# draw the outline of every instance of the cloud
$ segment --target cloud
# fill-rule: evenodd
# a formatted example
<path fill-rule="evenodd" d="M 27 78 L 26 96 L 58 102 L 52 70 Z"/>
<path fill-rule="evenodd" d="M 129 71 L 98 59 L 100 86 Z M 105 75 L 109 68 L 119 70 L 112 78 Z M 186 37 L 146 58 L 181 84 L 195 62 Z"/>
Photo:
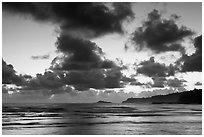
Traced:
<path fill-rule="evenodd" d="M 201 86 L 203 84 L 200 82 L 195 83 L 196 86 Z"/>
<path fill-rule="evenodd" d="M 167 85 L 170 87 L 183 87 L 184 86 L 183 82 L 185 82 L 185 81 L 177 79 L 178 78 L 173 78 L 175 79 L 168 79 L 167 81 Z"/>
<path fill-rule="evenodd" d="M 62 56 L 59 56 L 55 58 L 52 62 L 50 69 L 57 73 L 59 72 L 64 73 L 66 72 L 66 75 L 60 75 L 60 76 L 64 83 L 74 86 L 76 90 L 86 90 L 90 88 L 100 89 L 109 88 L 120 88 L 121 86 L 120 80 L 121 80 L 122 75 L 121 70 L 122 68 L 112 61 L 107 59 L 104 55 L 104 53 L 101 48 L 97 46 L 94 42 L 91 42 L 90 40 L 79 38 L 81 37 L 75 37 L 68 35 L 61 34 L 58 38 L 56 45 L 59 52 L 63 54 Z"/>
<path fill-rule="evenodd" d="M 7 64 L 2 58 L 2 84 L 13 84 L 20 85 L 24 85 L 26 81 L 25 80 L 23 76 L 21 75 L 17 75 L 15 69 L 14 71 L 14 67 L 10 64 Z"/>
<path fill-rule="evenodd" d="M 154 77 L 163 77 L 167 76 L 174 75 L 176 70 L 175 65 L 174 67 L 171 63 L 169 66 L 164 65 L 166 64 L 161 64 L 157 62 L 155 62 L 154 57 L 151 57 L 150 59 L 146 61 L 142 61 L 139 65 L 139 67 L 137 69 L 137 73 L 147 75 L 145 76 Z"/>
<path fill-rule="evenodd" d="M 135 78 L 131 77 L 123 76 L 121 80 L 121 81 L 126 82 L 135 82 L 137 80 Z"/>
<path fill-rule="evenodd" d="M 121 83 L 120 82 L 122 75 L 121 70 L 120 72 L 120 68 L 114 68 L 112 69 L 111 69 L 106 72 L 106 76 L 105 80 L 106 86 L 104 87 L 109 88 L 121 88 Z"/>
<path fill-rule="evenodd" d="M 186 86 L 182 83 L 186 82 L 185 80 L 176 78 L 172 79 L 170 79 L 172 78 L 168 79 L 164 77 L 155 77 L 151 78 L 153 79 L 153 84 L 150 84 L 151 87 L 156 88 L 165 88 L 163 87 L 178 88 Z"/>
<path fill-rule="evenodd" d="M 111 33 L 115 32 L 119 33 L 123 33 L 122 22 L 123 21 L 129 18 L 133 18 L 133 13 L 131 9 L 131 3 L 105 3 L 75 2 L 69 2 L 65 3 L 59 2 L 51 2 L 47 3 L 39 2 L 41 3 L 34 2 L 36 3 L 26 2 L 11 2 L 13 3 L 4 2 L 2 7 L 3 11 L 7 11 L 14 14 L 18 14 L 26 16 L 31 16 L 34 20 L 42 22 L 49 22 L 56 23 L 60 25 L 61 30 L 65 31 L 66 29 L 68 33 L 71 31 L 75 32 L 79 31 L 82 34 L 89 37 L 94 37 L 103 35 L 107 33 Z"/>
<path fill-rule="evenodd" d="M 190 72 L 195 71 L 202 72 L 202 35 L 201 35 L 197 37 L 196 37 L 194 41 L 194 45 L 196 49 L 196 52 L 190 56 L 186 55 L 183 55 L 179 61 L 183 62 L 183 65 L 181 67 L 181 72 Z"/>
<path fill-rule="evenodd" d="M 101 36 L 108 33 L 123 33 L 122 22 L 127 19 L 131 19 L 133 16 L 130 3 L 3 3 L 3 11 L 9 12 L 13 14 L 17 14 L 22 15 L 26 17 L 30 17 L 37 21 L 42 22 L 50 22 L 58 24 L 60 28 L 59 35 L 56 44 L 57 49 L 60 55 L 53 59 L 50 69 L 53 72 L 46 72 L 42 75 L 43 74 L 37 74 L 36 78 L 32 78 L 28 83 L 26 89 L 40 89 L 57 90 L 67 85 L 71 85 L 78 90 L 85 90 L 91 88 L 99 89 L 108 88 L 116 88 L 121 87 L 120 81 L 122 74 L 120 70 L 121 68 L 114 62 L 105 58 L 104 51 L 89 39 L 96 37 Z M 41 56 L 33 56 L 34 59 L 44 58 Z"/>
<path fill-rule="evenodd" d="M 197 37 L 196 37 L 194 41 L 194 45 L 196 49 L 197 54 L 198 53 L 202 53 L 202 35 L 201 35 Z"/>
<path fill-rule="evenodd" d="M 61 76 L 61 78 L 66 84 L 71 85 L 75 87 L 75 89 L 80 90 L 86 90 L 90 88 L 98 89 L 113 88 L 120 88 L 121 86 L 120 81 L 122 74 L 120 70 L 116 68 L 115 69 L 103 70 L 97 69 L 82 71 L 69 71 L 65 76 Z"/>
<path fill-rule="evenodd" d="M 89 71 L 69 71 L 65 76 L 61 76 L 62 82 L 63 80 L 66 84 L 71 85 L 75 87 L 75 89 L 80 90 L 86 90 L 90 88 L 101 89 L 99 88 L 104 88 L 105 86 L 105 80 L 104 82 L 105 75 L 103 75 L 102 69 L 101 71 L 99 70 L 91 70 Z"/>
<path fill-rule="evenodd" d="M 48 54 L 46 55 L 41 55 L 35 56 L 31 56 L 31 59 L 37 60 L 38 59 L 49 59 L 50 57 L 50 55 Z"/>
<path fill-rule="evenodd" d="M 128 77 L 124 75 L 123 75 L 121 79 L 120 78 L 120 82 L 124 85 L 131 85 L 138 86 L 147 85 L 144 83 L 142 83 L 138 81 L 138 80 L 133 77 Z"/>
<path fill-rule="evenodd" d="M 36 74 L 36 77 L 31 78 L 29 77 L 25 84 L 18 88 L 18 90 L 24 91 L 28 91 L 45 92 L 42 94 L 55 94 L 64 93 L 72 91 L 83 91 L 88 90 L 92 88 L 95 89 L 116 88 L 120 88 L 123 86 L 120 82 L 120 81 L 122 74 L 119 68 L 118 68 L 106 70 L 100 69 L 96 69 L 81 71 L 83 70 L 77 71 L 70 71 L 66 72 L 60 71 L 52 71 L 54 72 L 48 71 L 44 72 L 44 74 Z"/>
<path fill-rule="evenodd" d="M 24 82 L 23 84 L 19 84 L 13 83 L 12 88 L 9 88 L 9 85 L 5 85 L 6 87 L 7 88 L 3 88 L 8 92 L 10 90 L 16 92 L 14 93 L 19 92 L 19 94 L 29 94 L 27 95 L 34 94 L 32 95 L 40 94 L 44 96 L 49 96 L 53 94 L 58 94 L 71 92 L 75 92 L 74 86 L 68 85 L 60 78 L 58 74 L 50 71 L 47 71 L 43 73 L 45 74 L 36 74 L 36 77 L 32 77 L 28 75 L 24 75 L 19 78 L 23 78 Z"/>
<path fill-rule="evenodd" d="M 72 37 L 68 35 L 61 35 L 58 39 L 56 43 L 57 48 L 59 52 L 63 53 L 63 56 L 61 57 L 56 57 L 52 62 L 52 64 L 51 69 L 56 70 L 87 70 L 95 68 L 111 68 L 116 66 L 115 63 L 109 60 L 105 59 L 104 54 L 104 53 L 101 48 L 97 46 L 94 42 L 92 42 L 89 40 L 85 40 L 81 38 Z"/>
<path fill-rule="evenodd" d="M 33 89 L 31 90 L 36 89 L 36 90 L 39 89 L 49 89 L 54 90 L 52 89 L 57 89 L 65 85 L 64 82 L 63 84 L 57 74 L 53 73 L 49 71 L 45 72 L 44 72 L 43 76 L 42 74 L 37 74 L 36 77 L 30 80 L 27 85 L 27 89 Z"/>
<path fill-rule="evenodd" d="M 2 85 L 2 94 L 7 94 L 8 92 L 8 87 L 7 89 L 6 85 Z"/>
<path fill-rule="evenodd" d="M 166 82 L 166 78 L 164 77 L 156 77 L 152 78 L 153 80 L 153 84 L 151 84 L 151 87 L 164 88 Z"/>
<path fill-rule="evenodd" d="M 17 92 L 18 92 L 17 86 L 16 86 L 13 84 L 8 84 L 10 85 L 6 84 L 3 84 L 2 87 L 2 93 L 5 94 L 11 94 Z"/>
<path fill-rule="evenodd" d="M 32 77 L 33 76 L 29 75 L 26 74 L 22 76 L 26 79 L 31 79 Z"/>
<path fill-rule="evenodd" d="M 147 85 L 147 84 L 136 81 L 135 82 L 131 82 L 130 85 L 139 86 Z"/>
<path fill-rule="evenodd" d="M 136 29 L 137 30 L 133 33 L 133 37 L 132 40 L 135 45 L 135 49 L 140 50 L 142 50 L 146 48 L 151 50 L 156 53 L 159 53 L 169 51 L 179 51 L 183 52 L 184 48 L 181 44 L 181 43 L 184 39 L 185 38 L 193 35 L 194 34 L 191 30 L 184 26 L 179 27 L 176 23 L 176 21 L 179 17 L 176 15 L 172 15 L 170 19 L 165 19 L 161 18 L 161 14 L 156 10 L 153 10 L 153 11 L 149 13 L 146 21 L 144 21 L 142 26 Z"/>

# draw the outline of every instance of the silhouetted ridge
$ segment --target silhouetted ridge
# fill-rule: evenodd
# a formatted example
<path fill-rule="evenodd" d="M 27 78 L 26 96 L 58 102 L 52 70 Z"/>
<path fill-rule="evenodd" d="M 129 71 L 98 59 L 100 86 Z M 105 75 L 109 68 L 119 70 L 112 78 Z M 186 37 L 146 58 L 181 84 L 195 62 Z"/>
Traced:
<path fill-rule="evenodd" d="M 124 103 L 142 103 L 159 104 L 190 104 L 202 104 L 202 89 L 194 89 L 194 90 L 177 93 L 175 93 L 164 95 L 159 95 L 146 98 L 129 98 L 125 101 L 121 102 Z"/>
<path fill-rule="evenodd" d="M 112 102 L 104 101 L 99 101 L 97 102 L 95 103 L 110 103 Z"/>

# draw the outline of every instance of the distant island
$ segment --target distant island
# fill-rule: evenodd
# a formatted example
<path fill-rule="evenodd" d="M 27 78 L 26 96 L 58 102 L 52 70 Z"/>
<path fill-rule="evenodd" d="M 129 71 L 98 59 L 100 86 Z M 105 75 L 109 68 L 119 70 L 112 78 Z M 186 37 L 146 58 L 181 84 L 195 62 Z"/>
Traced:
<path fill-rule="evenodd" d="M 99 101 L 97 102 L 95 103 L 111 103 L 113 102 L 103 101 Z"/>
<path fill-rule="evenodd" d="M 180 92 L 164 95 L 158 95 L 150 97 L 144 98 L 129 98 L 125 101 L 121 102 L 124 103 L 140 103 L 157 104 L 202 104 L 202 89 L 193 89 L 195 90 Z"/>

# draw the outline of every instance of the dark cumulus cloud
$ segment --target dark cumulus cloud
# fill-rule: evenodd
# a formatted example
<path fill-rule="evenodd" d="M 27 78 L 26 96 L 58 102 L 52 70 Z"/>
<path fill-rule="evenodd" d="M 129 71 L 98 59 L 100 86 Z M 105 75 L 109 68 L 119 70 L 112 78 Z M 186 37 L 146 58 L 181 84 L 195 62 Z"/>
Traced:
<path fill-rule="evenodd" d="M 59 71 L 61 72 L 55 72 L 47 71 L 43 74 L 38 74 L 33 78 L 28 81 L 22 89 L 25 90 L 40 90 L 45 89 L 43 90 L 48 90 L 53 93 L 59 93 L 63 92 L 70 91 L 70 87 L 74 87 L 74 89 L 81 91 L 88 90 L 91 88 L 97 89 L 114 88 L 118 88 L 122 87 L 120 81 L 122 74 L 119 70 L 112 70 L 114 69 L 108 70 L 102 70 L 94 69 L 96 70 L 82 71 L 73 71 L 65 72 Z"/>
<path fill-rule="evenodd" d="M 175 79 L 168 79 L 167 81 L 167 85 L 170 87 L 182 87 L 185 85 L 182 83 L 187 81 L 180 80 L 177 78 L 173 78 Z"/>
<path fill-rule="evenodd" d="M 80 90 L 86 90 L 90 88 L 100 89 L 105 87 L 105 85 L 104 81 L 105 75 L 103 75 L 103 72 L 96 70 L 93 70 L 89 71 L 71 71 L 69 72 L 65 75 L 61 75 L 62 81 L 66 83 L 67 84 L 71 85 L 75 87 L 75 89 Z"/>
<path fill-rule="evenodd" d="M 124 75 L 123 77 L 122 75 L 121 81 L 122 81 L 126 83 L 135 82 L 137 80 L 133 77 L 128 77 Z"/>
<path fill-rule="evenodd" d="M 133 34 L 132 40 L 134 44 L 135 49 L 139 50 L 143 50 L 145 48 L 149 49 L 156 53 L 159 53 L 169 51 L 179 51 L 183 52 L 184 48 L 181 44 L 181 43 L 186 37 L 191 36 L 194 34 L 191 30 L 184 26 L 179 27 L 176 23 L 176 20 L 180 17 L 176 15 L 172 15 L 169 19 L 163 19 L 160 13 L 156 10 L 154 10 L 148 14 L 147 20 L 143 22 L 142 26 L 136 29 L 136 30 Z"/>
<path fill-rule="evenodd" d="M 168 66 L 167 66 L 164 64 L 158 63 L 160 62 L 155 62 L 154 57 L 151 57 L 150 59 L 146 61 L 142 61 L 139 65 L 139 67 L 137 69 L 137 73 L 145 75 L 151 77 L 162 77 L 174 75 L 177 69 L 176 68 L 176 67 L 171 64 Z"/>
<path fill-rule="evenodd" d="M 52 62 L 52 64 L 51 69 L 56 70 L 88 70 L 96 68 L 111 68 L 116 66 L 115 63 L 109 60 L 105 59 L 104 54 L 101 48 L 96 45 L 95 43 L 90 41 L 91 40 L 87 40 L 80 38 L 76 37 L 72 37 L 68 35 L 61 35 L 58 39 L 56 43 L 57 48 L 59 52 L 63 53 L 63 56 L 61 57 L 56 57 Z"/>
<path fill-rule="evenodd" d="M 24 75 L 23 77 L 25 80 L 24 84 L 17 88 L 13 89 L 14 91 L 16 90 L 20 90 L 21 94 L 26 95 L 32 94 L 35 95 L 36 93 L 41 94 L 47 96 L 47 95 L 49 96 L 53 94 L 69 93 L 74 92 L 74 90 L 71 85 L 67 85 L 61 78 L 58 74 L 51 71 L 45 71 L 44 74 L 36 74 L 35 78 L 28 75 Z M 8 92 L 8 88 L 7 86 L 7 90 Z"/>
<path fill-rule="evenodd" d="M 153 77 L 152 80 L 153 80 L 153 84 L 151 84 L 151 87 L 163 88 L 165 86 L 166 82 L 166 78 L 164 77 Z"/>
<path fill-rule="evenodd" d="M 45 74 L 37 74 L 35 78 L 32 79 L 28 82 L 27 87 L 29 89 L 56 89 L 60 87 L 64 86 L 64 82 L 63 84 L 57 74 L 50 72 L 52 71 L 47 71 L 45 72 L 43 73 Z"/>
<path fill-rule="evenodd" d="M 195 71 L 202 72 L 202 35 L 201 35 L 197 37 L 196 37 L 194 41 L 194 45 L 196 49 L 196 52 L 190 56 L 186 55 L 183 55 L 181 59 L 179 60 L 183 61 L 183 65 L 181 67 L 181 72 L 191 72 Z"/>
<path fill-rule="evenodd" d="M 42 59 L 49 59 L 50 57 L 50 55 L 48 54 L 44 55 L 41 55 L 31 56 L 31 59 L 35 60 Z"/>
<path fill-rule="evenodd" d="M 129 77 L 125 76 L 124 74 L 120 80 L 122 84 L 122 85 L 126 85 L 130 84 L 128 85 L 140 86 L 147 85 L 144 83 L 142 83 L 138 81 L 138 80 L 131 76 Z"/>
<path fill-rule="evenodd" d="M 12 13 L 24 15 L 29 15 L 36 20 L 42 22 L 47 21 L 60 24 L 61 30 L 71 30 L 83 32 L 88 36 L 88 32 L 91 37 L 103 35 L 106 33 L 111 33 L 115 32 L 119 33 L 123 33 L 122 21 L 129 18 L 133 18 L 133 13 L 131 9 L 131 3 L 105 3 L 75 2 L 68 2 L 66 3 L 62 2 L 57 3 L 53 2 L 47 3 L 40 2 L 42 3 L 20 2 L 13 2 L 8 3 L 4 2 L 3 5 L 3 9 Z"/>
<path fill-rule="evenodd" d="M 121 71 L 116 68 L 114 69 L 106 70 L 100 69 L 102 70 L 97 69 L 93 69 L 88 71 L 87 70 L 83 71 L 70 71 L 64 75 L 60 75 L 61 79 L 65 84 L 71 85 L 76 88 L 74 89 L 81 90 L 86 90 L 90 88 L 100 89 L 111 88 L 119 88 L 122 86 L 120 82 L 122 75 Z"/>
<path fill-rule="evenodd" d="M 2 58 L 2 84 L 15 84 L 20 86 L 25 84 L 26 83 L 26 79 L 28 79 L 32 76 L 26 75 L 17 75 L 15 70 L 14 69 L 13 65 L 9 64 L 7 64 Z"/>
<path fill-rule="evenodd" d="M 120 70 L 120 68 L 115 68 L 111 69 L 107 71 L 106 72 L 105 74 L 106 76 L 104 80 L 105 80 L 105 87 L 108 88 L 121 88 L 122 86 L 120 82 L 121 78 L 122 78 L 122 74 Z"/>
<path fill-rule="evenodd" d="M 171 79 L 173 78 L 169 79 L 164 78 L 166 77 L 154 77 L 152 78 L 153 80 L 153 84 L 151 84 L 151 87 L 163 88 L 166 87 L 177 88 L 185 86 L 184 83 L 185 82 L 187 81 L 181 79 L 175 78 Z"/>
<path fill-rule="evenodd" d="M 118 33 L 122 34 L 124 32 L 123 30 L 122 23 L 124 20 L 133 18 L 133 14 L 130 3 L 77 3 L 72 2 L 66 3 L 3 3 L 3 10 L 7 11 L 14 14 L 19 14 L 27 17 L 29 16 L 35 20 L 39 22 L 51 22 L 59 25 L 60 29 L 60 34 L 57 40 L 56 45 L 58 52 L 63 54 L 58 56 L 52 61 L 50 69 L 60 77 L 60 79 L 51 80 L 47 79 L 47 74 L 51 75 L 50 73 L 42 75 L 38 75 L 36 79 L 32 79 L 29 83 L 28 87 L 35 87 L 48 88 L 48 85 L 52 86 L 56 85 L 63 86 L 67 84 L 73 86 L 79 90 L 84 90 L 90 88 L 102 89 L 103 88 L 114 88 L 121 87 L 120 80 L 122 75 L 120 71 L 120 67 L 116 65 L 113 61 L 106 59 L 104 54 L 101 48 L 97 46 L 94 42 L 90 41 L 90 38 L 101 36 L 108 33 Z M 54 81 L 53 85 L 50 84 Z"/>
<path fill-rule="evenodd" d="M 90 88 L 100 89 L 107 88 L 116 88 L 121 87 L 120 83 L 121 75 L 122 75 L 120 71 L 121 68 L 118 66 L 112 61 L 105 58 L 104 53 L 101 48 L 97 46 L 94 42 L 91 42 L 90 40 L 79 38 L 81 37 L 73 37 L 69 35 L 67 35 L 61 34 L 58 38 L 56 44 L 57 50 L 62 53 L 63 53 L 63 57 L 56 57 L 52 62 L 50 69 L 57 73 L 58 72 L 62 72 L 60 73 L 66 72 L 66 74 L 64 75 L 60 75 L 62 82 L 75 87 L 75 89 L 80 90 L 86 90 Z"/>

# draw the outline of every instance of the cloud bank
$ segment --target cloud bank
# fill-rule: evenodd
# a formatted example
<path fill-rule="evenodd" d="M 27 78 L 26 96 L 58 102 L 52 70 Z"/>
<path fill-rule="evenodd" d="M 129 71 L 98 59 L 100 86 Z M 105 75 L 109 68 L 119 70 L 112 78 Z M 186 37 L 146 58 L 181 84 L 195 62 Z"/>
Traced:
<path fill-rule="evenodd" d="M 31 16 L 34 20 L 42 22 L 46 22 L 59 23 L 61 30 L 78 31 L 84 34 L 88 37 L 94 37 L 103 35 L 107 33 L 112 33 L 114 32 L 119 33 L 123 33 L 122 23 L 125 19 L 132 18 L 134 14 L 131 9 L 131 3 L 105 3 L 75 2 L 59 3 L 51 2 L 47 3 L 39 2 L 34 3 L 26 2 L 13 2 L 11 3 L 3 3 L 3 10 L 9 11 L 10 13 L 23 15 L 26 16 Z"/>

